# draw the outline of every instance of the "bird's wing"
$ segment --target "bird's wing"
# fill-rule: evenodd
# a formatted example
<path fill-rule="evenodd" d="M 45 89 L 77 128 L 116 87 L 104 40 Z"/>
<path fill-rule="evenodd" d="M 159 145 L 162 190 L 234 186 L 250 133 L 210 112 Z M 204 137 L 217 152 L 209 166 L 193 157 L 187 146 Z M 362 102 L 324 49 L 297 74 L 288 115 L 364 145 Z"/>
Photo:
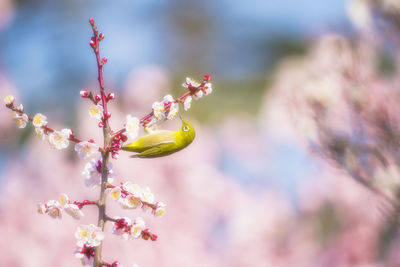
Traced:
<path fill-rule="evenodd" d="M 158 131 L 153 134 L 154 133 L 151 133 L 140 138 L 140 146 L 146 148 L 150 148 L 160 144 L 174 143 L 176 142 L 176 138 L 173 131 L 161 130 L 163 131 Z"/>
<path fill-rule="evenodd" d="M 169 154 L 173 151 L 172 149 L 175 144 L 175 142 L 164 142 L 166 143 L 159 144 L 156 146 L 152 147 L 137 154 L 130 156 L 132 158 L 147 158 L 160 157 Z"/>

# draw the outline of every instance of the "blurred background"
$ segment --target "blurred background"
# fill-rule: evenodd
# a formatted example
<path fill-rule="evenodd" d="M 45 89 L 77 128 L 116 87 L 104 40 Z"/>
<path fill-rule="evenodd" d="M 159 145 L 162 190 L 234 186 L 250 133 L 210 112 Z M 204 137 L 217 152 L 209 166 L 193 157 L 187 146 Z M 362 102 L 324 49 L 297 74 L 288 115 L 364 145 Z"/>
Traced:
<path fill-rule="evenodd" d="M 152 231 L 159 235 L 157 242 L 138 240 L 125 241 L 111 235 L 111 226 L 107 224 L 103 255 L 106 261 L 119 260 L 125 267 L 135 263 L 141 266 L 400 266 L 398 226 L 399 219 L 400 113 L 399 63 L 400 3 L 396 0 L 344 0 L 218 1 L 170 0 L 98 1 L 0 0 L 0 97 L 13 94 L 31 116 L 38 112 L 47 115 L 50 126 L 56 129 L 71 128 L 79 138 L 102 143 L 102 135 L 96 121 L 88 116 L 89 102 L 81 99 L 79 93 L 82 88 L 97 92 L 97 68 L 94 55 L 89 45 L 91 30 L 88 20 L 92 16 L 105 37 L 101 44 L 101 54 L 109 59 L 103 70 L 107 91 L 116 93 L 116 100 L 110 104 L 112 129 L 122 128 L 126 114 L 141 117 L 151 111 L 151 104 L 169 93 L 177 97 L 185 91 L 181 84 L 189 77 L 199 80 L 208 72 L 213 78 L 213 93 L 193 103 L 188 113 L 181 109 L 180 114 L 194 125 L 197 135 L 193 144 L 183 151 L 165 158 L 149 160 L 130 159 L 125 153 L 113 163 L 117 183 L 128 180 L 151 188 L 157 199 L 168 204 L 165 217 L 155 218 L 139 210 L 121 211 L 117 204 L 109 200 L 108 213 L 112 216 L 143 217 Z M 2 105 L 0 115 L 0 224 L 2 265 L 12 267 L 80 266 L 80 261 L 74 258 L 75 240 L 73 235 L 78 224 L 97 222 L 96 208 L 84 208 L 85 216 L 80 223 L 67 216 L 59 221 L 36 213 L 36 203 L 58 198 L 61 193 L 67 193 L 73 200 L 98 199 L 98 190 L 85 187 L 82 172 L 86 162 L 78 158 L 71 145 L 67 150 L 56 151 L 35 136 L 33 126 L 17 129 L 9 111 Z M 162 123 L 159 128 L 176 129 L 180 121 Z"/>

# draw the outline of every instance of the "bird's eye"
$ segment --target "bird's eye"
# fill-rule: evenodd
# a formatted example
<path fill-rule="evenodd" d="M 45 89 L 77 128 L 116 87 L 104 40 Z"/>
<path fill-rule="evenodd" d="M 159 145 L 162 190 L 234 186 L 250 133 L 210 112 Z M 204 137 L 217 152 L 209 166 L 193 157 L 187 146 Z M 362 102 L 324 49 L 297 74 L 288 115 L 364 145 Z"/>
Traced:
<path fill-rule="evenodd" d="M 188 130 L 189 132 L 189 127 L 188 126 L 184 126 L 183 129 L 183 131 L 187 132 Z"/>

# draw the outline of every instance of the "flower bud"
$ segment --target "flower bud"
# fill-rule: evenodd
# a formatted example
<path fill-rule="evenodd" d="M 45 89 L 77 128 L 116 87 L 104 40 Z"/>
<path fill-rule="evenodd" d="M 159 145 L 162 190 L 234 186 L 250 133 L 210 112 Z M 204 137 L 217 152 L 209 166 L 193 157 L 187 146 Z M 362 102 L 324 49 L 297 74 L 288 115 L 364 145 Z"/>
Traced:
<path fill-rule="evenodd" d="M 104 121 L 103 123 L 102 121 L 98 123 L 98 127 L 102 128 L 103 126 L 104 128 Z"/>
<path fill-rule="evenodd" d="M 205 74 L 203 78 L 205 82 L 206 81 L 209 82 L 213 79 L 212 78 L 209 74 Z"/>
<path fill-rule="evenodd" d="M 95 22 L 93 18 L 90 18 L 89 21 L 90 24 L 93 25 L 94 25 Z"/>
<path fill-rule="evenodd" d="M 99 38 L 99 40 L 103 40 L 105 36 L 103 33 L 100 33 Z"/>
<path fill-rule="evenodd" d="M 102 60 L 102 64 L 103 64 L 107 63 L 108 59 L 105 57 L 103 57 Z"/>
<path fill-rule="evenodd" d="M 95 48 L 96 47 L 95 42 L 96 41 L 91 40 L 90 42 L 90 46 L 93 48 Z"/>
<path fill-rule="evenodd" d="M 100 95 L 96 95 L 95 98 L 95 99 L 97 102 L 101 100 L 101 96 Z"/>
<path fill-rule="evenodd" d="M 113 93 L 109 93 L 107 97 L 107 100 L 111 100 L 115 98 L 115 94 Z"/>
<path fill-rule="evenodd" d="M 84 98 L 87 98 L 89 96 L 89 92 L 87 90 L 84 90 L 80 91 L 80 96 Z"/>

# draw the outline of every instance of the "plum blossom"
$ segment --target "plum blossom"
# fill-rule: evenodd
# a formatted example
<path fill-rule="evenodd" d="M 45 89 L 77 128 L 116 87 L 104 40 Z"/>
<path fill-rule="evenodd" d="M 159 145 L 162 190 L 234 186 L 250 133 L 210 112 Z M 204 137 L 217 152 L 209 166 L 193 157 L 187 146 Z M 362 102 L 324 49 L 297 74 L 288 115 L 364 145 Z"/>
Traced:
<path fill-rule="evenodd" d="M 93 105 L 93 106 L 89 108 L 89 113 L 90 117 L 97 119 L 101 119 L 103 114 L 103 107 L 99 105 Z"/>
<path fill-rule="evenodd" d="M 131 209 L 135 209 L 141 205 L 142 203 L 140 199 L 134 195 L 128 195 L 125 198 L 121 199 L 120 198 L 120 203 L 123 208 Z"/>
<path fill-rule="evenodd" d="M 20 114 L 18 112 L 15 112 L 14 111 L 13 116 L 17 123 L 18 128 L 25 128 L 27 124 L 27 123 L 29 120 L 28 116 L 24 113 Z"/>
<path fill-rule="evenodd" d="M 114 217 L 115 221 L 113 227 L 113 234 L 120 236 L 124 239 L 126 240 L 131 239 L 138 238 L 142 235 L 142 231 L 145 230 L 146 225 L 145 224 L 144 220 L 140 217 L 136 218 L 133 223 L 132 223 L 130 219 L 125 217 Z"/>
<path fill-rule="evenodd" d="M 212 84 L 210 83 L 206 83 L 204 86 L 204 95 L 208 95 L 212 93 Z"/>
<path fill-rule="evenodd" d="M 155 200 L 154 195 L 151 191 L 149 187 L 147 187 L 143 189 L 142 192 L 141 198 L 142 202 L 147 202 L 145 203 L 153 204 Z"/>
<path fill-rule="evenodd" d="M 126 132 L 129 136 L 130 138 L 134 139 L 137 137 L 139 130 L 139 126 L 140 122 L 139 119 L 130 115 L 127 115 L 126 120 L 126 127 L 125 125 Z"/>
<path fill-rule="evenodd" d="M 32 124 L 36 127 L 41 127 L 47 125 L 47 117 L 44 115 L 40 113 L 37 113 L 33 118 L 32 120 Z"/>
<path fill-rule="evenodd" d="M 57 201 L 51 200 L 46 203 L 47 211 L 48 215 L 51 217 L 55 219 L 57 218 L 61 219 L 62 218 L 62 214 L 61 212 L 62 210 L 59 203 Z"/>
<path fill-rule="evenodd" d="M 142 193 L 142 188 L 137 184 L 132 183 L 131 181 L 127 181 L 122 184 L 122 188 L 127 191 L 131 194 L 137 197 L 141 197 Z"/>
<path fill-rule="evenodd" d="M 154 113 L 154 117 L 158 120 L 160 120 L 165 119 L 165 115 L 164 113 L 165 109 L 163 103 L 159 102 L 154 102 L 152 106 L 153 112 Z"/>
<path fill-rule="evenodd" d="M 6 105 L 10 105 L 14 103 L 15 99 L 13 95 L 9 95 L 4 98 L 4 102 Z"/>
<path fill-rule="evenodd" d="M 39 128 L 35 128 L 35 132 L 39 138 L 43 141 L 45 140 L 47 135 L 45 133 L 44 129 L 40 127 L 41 128 L 37 127 Z"/>
<path fill-rule="evenodd" d="M 69 205 L 70 201 L 68 195 L 67 195 L 63 193 L 64 194 L 61 194 L 59 202 L 58 202 L 61 208 L 64 208 L 68 203 Z"/>
<path fill-rule="evenodd" d="M 116 220 L 113 225 L 113 231 L 112 233 L 118 236 L 121 236 L 123 239 L 128 240 L 130 237 L 130 233 L 131 225 L 132 223 L 130 218 L 125 217 L 121 217 L 115 216 L 114 219 Z"/>
<path fill-rule="evenodd" d="M 201 84 L 198 82 L 188 77 L 186 78 L 186 82 L 182 84 L 182 86 L 189 89 L 194 87 L 195 88 L 199 87 Z"/>
<path fill-rule="evenodd" d="M 85 245 L 81 245 L 83 246 L 78 246 L 74 254 L 76 258 L 81 259 L 82 263 L 82 265 L 93 265 L 94 261 L 94 257 L 95 253 L 94 247 Z"/>
<path fill-rule="evenodd" d="M 99 148 L 98 147 L 97 145 L 91 142 L 85 141 L 84 141 L 77 143 L 75 146 L 75 150 L 78 154 L 78 155 L 81 159 L 85 159 L 88 158 L 94 154 L 96 154 L 97 153 Z"/>
<path fill-rule="evenodd" d="M 108 189 L 108 192 L 110 196 L 113 200 L 117 200 L 120 199 L 121 195 L 121 189 L 118 187 L 114 187 L 116 188 Z"/>
<path fill-rule="evenodd" d="M 47 212 L 47 206 L 44 204 L 40 204 L 36 205 L 38 206 L 38 213 L 42 214 L 46 214 Z"/>
<path fill-rule="evenodd" d="M 73 132 L 69 129 L 64 129 L 60 131 L 55 131 L 49 134 L 49 138 L 48 140 L 51 145 L 58 150 L 67 148 L 69 144 L 69 138 L 72 133 Z"/>
<path fill-rule="evenodd" d="M 84 214 L 78 206 L 74 204 L 66 204 L 64 207 L 64 211 L 69 215 L 75 219 L 78 220 L 82 218 Z"/>
<path fill-rule="evenodd" d="M 101 183 L 101 167 L 102 163 L 101 158 L 101 157 L 97 159 L 93 159 L 85 165 L 84 170 L 81 174 L 85 176 L 85 182 L 86 186 L 90 187 L 94 187 L 100 185 Z M 109 183 L 112 183 L 113 179 L 113 176 L 112 163 L 109 163 L 108 168 L 109 171 L 108 180 Z"/>
<path fill-rule="evenodd" d="M 101 244 L 101 242 L 104 238 L 104 234 L 101 229 L 101 228 L 94 225 L 94 224 L 91 224 L 87 225 L 79 225 L 75 233 L 75 237 L 77 240 L 77 246 L 80 246 L 87 245 L 95 247 Z"/>
<path fill-rule="evenodd" d="M 191 106 L 192 98 L 191 96 L 187 96 L 184 101 L 183 103 L 184 109 L 185 111 L 189 110 L 189 109 Z"/>
<path fill-rule="evenodd" d="M 156 207 L 157 208 L 153 209 L 153 215 L 157 217 L 161 217 L 165 212 L 165 208 L 166 206 L 165 204 L 161 202 L 157 202 L 155 205 Z"/>
<path fill-rule="evenodd" d="M 139 218 L 136 218 L 132 226 L 131 231 L 131 236 L 134 238 L 139 238 L 141 236 L 142 232 L 145 228 L 145 222 L 141 217 L 137 217 Z"/>

